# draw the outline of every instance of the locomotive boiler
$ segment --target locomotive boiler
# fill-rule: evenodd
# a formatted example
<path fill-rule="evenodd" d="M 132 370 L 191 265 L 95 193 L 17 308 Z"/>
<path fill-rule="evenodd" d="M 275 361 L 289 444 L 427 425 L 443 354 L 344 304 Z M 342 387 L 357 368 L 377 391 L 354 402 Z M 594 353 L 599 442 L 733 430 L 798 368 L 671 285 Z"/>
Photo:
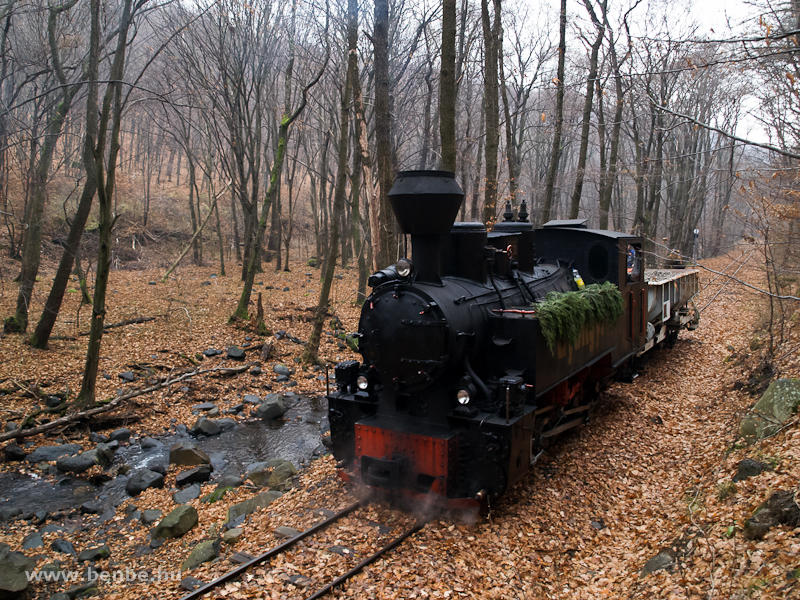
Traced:
<path fill-rule="evenodd" d="M 662 340 L 674 339 L 679 329 L 697 325 L 688 303 L 698 288 L 697 270 L 647 271 L 642 266 L 642 239 L 625 233 L 587 229 L 584 220 L 552 221 L 535 231 L 522 204 L 516 217 L 508 204 L 502 221 L 489 232 L 481 222 L 454 222 L 465 196 L 452 173 L 440 171 L 401 171 L 388 195 L 401 230 L 411 238 L 411 255 L 369 277 L 372 292 L 362 308 L 357 335 L 362 361 L 343 361 L 335 367 L 336 389 L 328 395 L 332 450 L 343 478 L 373 488 L 451 508 L 468 507 L 498 496 L 525 476 L 549 438 L 587 421 L 602 386 L 617 374 L 629 372 L 633 360 Z M 595 288 L 612 291 L 619 310 L 604 318 L 579 320 L 570 338 L 560 337 L 558 327 L 570 326 L 572 300 Z M 559 306 L 563 298 L 563 311 L 556 313 L 556 333 L 544 310 L 546 305 Z"/>

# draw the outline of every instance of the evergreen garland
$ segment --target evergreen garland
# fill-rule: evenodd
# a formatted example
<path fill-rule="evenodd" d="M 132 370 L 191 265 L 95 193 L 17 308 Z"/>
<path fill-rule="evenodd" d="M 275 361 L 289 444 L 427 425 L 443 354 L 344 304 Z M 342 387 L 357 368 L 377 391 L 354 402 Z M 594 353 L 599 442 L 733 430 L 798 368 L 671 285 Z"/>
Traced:
<path fill-rule="evenodd" d="M 624 305 L 622 295 L 618 288 L 610 281 L 597 284 L 591 284 L 580 290 L 562 293 L 550 292 L 544 301 L 536 304 L 536 313 L 540 323 L 542 333 L 545 337 L 549 349 L 554 355 L 557 342 L 563 342 L 575 346 L 584 327 L 600 324 L 615 325 L 624 312 Z"/>

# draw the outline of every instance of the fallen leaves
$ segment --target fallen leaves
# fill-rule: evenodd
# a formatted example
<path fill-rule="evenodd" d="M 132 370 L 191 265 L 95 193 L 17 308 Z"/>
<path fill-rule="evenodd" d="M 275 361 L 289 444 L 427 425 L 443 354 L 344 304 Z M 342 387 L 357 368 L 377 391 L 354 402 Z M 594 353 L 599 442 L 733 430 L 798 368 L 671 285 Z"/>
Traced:
<path fill-rule="evenodd" d="M 744 522 L 771 491 L 797 486 L 800 437 L 796 424 L 751 449 L 735 445 L 739 419 L 756 399 L 734 386 L 755 365 L 727 359 L 732 350 L 747 354 L 762 300 L 746 289 L 728 286 L 704 312 L 699 330 L 683 333 L 675 347 L 656 350 L 634 384 L 613 384 L 591 423 L 557 441 L 541 459 L 534 472 L 489 509 L 488 515 L 440 515 L 415 536 L 332 594 L 336 598 L 355 598 L 785 598 L 798 593 L 797 578 L 789 577 L 800 565 L 800 531 L 778 526 L 759 541 L 745 541 L 741 533 Z M 140 398 L 135 431 L 155 435 L 173 426 L 169 420 L 192 424 L 191 404 L 211 399 L 221 407 L 238 402 L 243 394 L 287 390 L 271 378 L 271 366 L 280 363 L 297 368 L 295 391 L 318 396 L 325 388 L 318 374 L 293 362 L 303 347 L 287 338 L 261 337 L 225 324 L 238 298 L 236 278 L 211 278 L 212 269 L 183 268 L 165 285 L 147 286 L 156 275 L 146 272 L 113 272 L 108 321 L 115 322 L 143 315 L 164 314 L 164 319 L 117 328 L 104 336 L 101 394 L 112 398 L 120 386 L 117 374 L 132 364 L 163 368 L 192 368 L 186 359 L 209 347 L 249 344 L 248 360 L 256 360 L 267 343 L 272 348 L 261 377 L 195 378 L 183 391 L 176 386 Z M 303 599 L 412 523 L 415 517 L 376 502 L 361 515 L 298 545 L 291 553 L 256 568 L 209 597 Z M 323 518 L 317 509 L 339 510 L 354 499 L 336 475 L 332 458 L 316 460 L 300 475 L 296 488 L 249 517 L 237 545 L 223 548 L 219 562 L 203 564 L 190 574 L 207 582 L 234 567 L 228 561 L 235 551 L 257 555 L 280 542 L 272 532 L 281 525 L 303 530 Z M 110 569 L 117 565 L 154 572 L 161 566 L 178 565 L 198 542 L 219 532 L 229 506 L 257 493 L 241 486 L 211 505 L 193 501 L 201 524 L 185 536 L 140 554 L 149 541 L 147 529 L 125 521 L 124 504 L 106 527 L 113 558 L 98 565 Z M 85 349 L 80 341 L 58 340 L 48 352 L 32 350 L 12 335 L 0 341 L 5 360 L 0 365 L 0 379 L 17 381 L 24 390 L 36 384 L 46 390 L 78 389 Z M 304 317 L 316 294 L 312 280 L 299 272 L 264 275 L 263 281 L 278 289 L 264 290 L 266 327 L 305 340 L 311 326 Z M 103 591 L 108 599 L 179 598 L 184 594 L 175 580 L 161 583 L 107 586 Z M 334 310 L 348 331 L 355 330 L 359 312 L 348 304 L 356 274 L 344 270 L 344 280 L 335 280 Z M 745 456 L 771 462 L 775 469 L 738 483 L 735 494 L 722 498 L 716 486 L 728 482 Z M 175 470 L 168 474 L 164 490 L 148 489 L 133 501 L 139 507 L 171 511 Z M 44 561 L 56 557 L 48 548 L 53 539 L 67 535 L 78 551 L 96 543 L 97 531 L 77 528 L 70 533 L 45 533 Z M 30 395 L 15 393 L 4 397 L 0 419 L 21 418 L 34 408 Z M 25 521 L 1 526 L 0 540 L 19 550 L 22 538 L 35 529 Z M 675 553 L 675 567 L 639 577 L 643 564 L 666 548 Z M 321 350 L 330 363 L 354 356 L 327 335 Z M 70 298 L 58 326 L 61 333 L 74 336 L 76 299 Z M 798 357 L 789 354 L 781 366 L 783 376 L 799 376 Z M 203 359 L 203 369 L 224 364 L 223 357 Z M 706 301 L 720 290 L 711 285 L 702 293 Z M 753 268 L 742 276 L 756 282 L 761 275 Z M 13 299 L 8 294 L 1 302 L 8 311 Z M 330 550 L 335 545 L 353 551 L 339 554 Z M 366 521 L 390 527 L 385 534 Z"/>

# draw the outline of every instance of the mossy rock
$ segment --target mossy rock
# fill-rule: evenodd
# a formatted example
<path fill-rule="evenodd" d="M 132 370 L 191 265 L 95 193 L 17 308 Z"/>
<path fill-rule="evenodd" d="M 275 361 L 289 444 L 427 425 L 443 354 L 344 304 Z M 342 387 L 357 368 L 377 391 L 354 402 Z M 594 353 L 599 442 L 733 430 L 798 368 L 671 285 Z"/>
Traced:
<path fill-rule="evenodd" d="M 772 382 L 761 398 L 754 406 L 749 414 L 744 417 L 740 425 L 740 434 L 748 444 L 773 435 L 780 430 L 784 423 L 794 415 L 800 405 L 800 379 L 781 379 Z"/>
<path fill-rule="evenodd" d="M 800 525 L 800 510 L 794 500 L 795 490 L 782 490 L 774 493 L 755 510 L 751 518 L 747 520 L 743 532 L 744 537 L 749 540 L 758 540 L 763 538 L 770 529 L 779 525 L 785 525 L 794 528 Z"/>
<path fill-rule="evenodd" d="M 154 529 L 152 535 L 153 538 L 176 538 L 182 536 L 198 524 L 198 513 L 194 507 L 187 505 L 183 505 L 170 512 Z"/>
<path fill-rule="evenodd" d="M 259 494 L 243 502 L 233 505 L 228 508 L 227 521 L 234 521 L 238 516 L 250 514 L 259 508 L 267 506 L 282 495 L 282 492 L 274 491 L 267 491 Z"/>
<path fill-rule="evenodd" d="M 234 489 L 231 487 L 224 487 L 218 489 L 211 493 L 201 498 L 201 502 L 206 503 L 214 503 L 222 499 L 229 491 Z"/>
<path fill-rule="evenodd" d="M 213 560 L 219 556 L 220 546 L 220 539 L 208 540 L 202 542 L 195 547 L 190 554 L 181 565 L 181 571 L 188 571 L 193 569 L 205 562 Z"/>

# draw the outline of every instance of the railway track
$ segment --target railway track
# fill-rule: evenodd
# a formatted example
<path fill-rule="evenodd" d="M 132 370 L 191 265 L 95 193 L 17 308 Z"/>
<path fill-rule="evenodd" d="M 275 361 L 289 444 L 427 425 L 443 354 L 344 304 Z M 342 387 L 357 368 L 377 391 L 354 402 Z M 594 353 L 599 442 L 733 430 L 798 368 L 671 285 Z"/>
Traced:
<path fill-rule="evenodd" d="M 182 597 L 181 600 L 194 600 L 220 589 L 227 584 L 239 579 L 254 568 L 289 552 L 304 540 L 308 540 L 317 534 L 353 515 L 358 511 L 365 508 L 368 502 L 358 501 L 315 524 L 275 547 L 252 559 Z M 420 520 L 400 534 L 378 548 L 371 554 L 354 565 L 348 564 L 349 568 L 341 575 L 330 581 L 305 598 L 305 600 L 315 600 L 326 595 L 384 555 L 398 546 L 405 540 L 425 527 L 427 520 Z M 379 525 L 367 520 L 361 527 L 375 526 Z M 312 582 L 307 582 L 310 588 Z"/>

